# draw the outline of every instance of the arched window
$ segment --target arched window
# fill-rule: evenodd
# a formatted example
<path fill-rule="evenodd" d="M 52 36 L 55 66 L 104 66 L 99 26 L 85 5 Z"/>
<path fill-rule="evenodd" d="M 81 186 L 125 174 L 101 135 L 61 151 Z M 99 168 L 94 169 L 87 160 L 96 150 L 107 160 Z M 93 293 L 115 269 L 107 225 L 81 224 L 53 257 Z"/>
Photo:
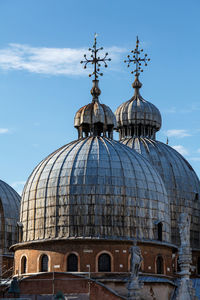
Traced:
<path fill-rule="evenodd" d="M 179 257 L 177 257 L 177 271 L 178 273 L 182 271 L 181 270 L 179 261 Z"/>
<path fill-rule="evenodd" d="M 158 241 L 162 241 L 162 236 L 163 226 L 162 222 L 159 222 L 157 225 L 157 229 Z"/>
<path fill-rule="evenodd" d="M 48 260 L 49 260 L 47 255 L 42 255 L 41 260 L 41 272 L 48 272 Z"/>
<path fill-rule="evenodd" d="M 200 257 L 198 257 L 197 264 L 197 274 L 200 275 Z"/>
<path fill-rule="evenodd" d="M 111 258 L 109 254 L 105 253 L 104 253 L 100 255 L 98 259 L 98 272 L 111 272 Z"/>
<path fill-rule="evenodd" d="M 72 253 L 73 254 L 69 254 L 67 258 L 67 271 L 70 272 L 78 272 L 78 259 L 77 255 Z"/>
<path fill-rule="evenodd" d="M 158 256 L 156 260 L 156 268 L 157 274 L 163 274 L 164 273 L 163 260 L 162 256 Z"/>
<path fill-rule="evenodd" d="M 27 273 L 27 259 L 24 255 L 21 260 L 21 272 L 22 274 Z"/>

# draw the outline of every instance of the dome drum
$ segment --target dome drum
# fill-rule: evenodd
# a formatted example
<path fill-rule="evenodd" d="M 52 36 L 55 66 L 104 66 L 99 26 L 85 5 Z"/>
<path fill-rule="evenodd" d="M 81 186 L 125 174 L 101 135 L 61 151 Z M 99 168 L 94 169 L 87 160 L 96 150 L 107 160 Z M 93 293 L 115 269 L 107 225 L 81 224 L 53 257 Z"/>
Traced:
<path fill-rule="evenodd" d="M 121 140 L 125 137 L 131 138 L 133 136 L 140 137 L 144 137 L 148 136 L 149 138 L 154 139 L 155 137 L 156 131 L 157 131 L 155 127 L 147 126 L 145 126 L 141 124 L 136 124 L 138 125 L 124 126 L 122 127 L 117 130 L 119 133 L 119 139 Z"/>

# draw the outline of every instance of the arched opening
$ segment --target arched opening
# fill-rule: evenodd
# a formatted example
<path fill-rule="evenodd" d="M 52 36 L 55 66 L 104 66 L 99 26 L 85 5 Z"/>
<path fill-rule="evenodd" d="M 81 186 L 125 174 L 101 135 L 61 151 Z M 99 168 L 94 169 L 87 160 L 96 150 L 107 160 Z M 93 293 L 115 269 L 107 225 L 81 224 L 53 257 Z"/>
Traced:
<path fill-rule="evenodd" d="M 162 241 L 162 236 L 163 226 L 162 222 L 159 222 L 157 225 L 157 231 L 158 241 Z"/>
<path fill-rule="evenodd" d="M 163 274 L 164 272 L 163 260 L 162 256 L 158 256 L 156 260 L 156 270 L 157 274 Z"/>
<path fill-rule="evenodd" d="M 40 270 L 42 272 L 48 272 L 48 262 L 49 260 L 47 255 L 42 255 L 41 259 Z"/>
<path fill-rule="evenodd" d="M 21 260 L 21 274 L 27 273 L 27 259 L 24 255 Z"/>
<path fill-rule="evenodd" d="M 200 257 L 198 257 L 197 262 L 197 274 L 200 275 Z"/>
<path fill-rule="evenodd" d="M 67 258 L 67 271 L 70 272 L 78 272 L 78 258 L 76 254 L 72 253 L 73 254 L 69 254 Z"/>
<path fill-rule="evenodd" d="M 100 255 L 98 259 L 98 272 L 111 272 L 111 258 L 109 254 L 105 253 L 104 253 Z"/>
<path fill-rule="evenodd" d="M 178 273 L 182 271 L 181 270 L 179 261 L 179 257 L 177 257 L 177 271 Z"/>

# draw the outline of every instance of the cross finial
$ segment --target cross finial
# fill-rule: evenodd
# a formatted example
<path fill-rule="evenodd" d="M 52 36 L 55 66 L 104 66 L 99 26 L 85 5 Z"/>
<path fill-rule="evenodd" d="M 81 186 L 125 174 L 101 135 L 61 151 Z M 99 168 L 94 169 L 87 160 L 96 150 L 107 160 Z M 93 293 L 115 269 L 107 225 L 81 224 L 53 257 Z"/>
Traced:
<path fill-rule="evenodd" d="M 132 59 L 130 55 L 127 56 L 128 60 L 123 61 L 126 63 L 128 63 L 127 67 L 130 67 L 130 64 L 133 62 L 135 64 L 135 68 L 132 72 L 131 70 L 131 74 L 135 74 L 136 77 L 139 77 L 140 73 L 143 72 L 142 65 L 143 62 L 144 66 L 147 66 L 147 62 L 150 61 L 150 58 L 147 58 L 147 54 L 144 54 L 142 57 L 141 54 L 143 51 L 143 49 L 140 49 L 139 46 L 139 40 L 137 35 L 136 40 L 136 45 L 135 49 L 131 51 L 132 55 Z"/>
<path fill-rule="evenodd" d="M 104 63 L 104 67 L 107 68 L 107 61 L 111 61 L 111 59 L 106 57 L 109 55 L 106 52 L 103 58 L 101 58 L 96 54 L 101 50 L 103 50 L 103 47 L 97 48 L 97 35 L 95 32 L 94 39 L 94 43 L 93 47 L 88 49 L 88 50 L 92 52 L 91 54 L 91 58 L 89 60 L 86 56 L 86 54 L 84 54 L 84 56 L 85 60 L 80 62 L 82 64 L 84 64 L 84 68 L 85 70 L 87 68 L 87 64 L 90 63 L 93 65 L 94 65 L 94 71 L 88 76 L 90 77 L 94 75 L 95 81 L 98 79 L 98 76 L 103 76 L 103 73 L 100 72 L 101 63 Z"/>

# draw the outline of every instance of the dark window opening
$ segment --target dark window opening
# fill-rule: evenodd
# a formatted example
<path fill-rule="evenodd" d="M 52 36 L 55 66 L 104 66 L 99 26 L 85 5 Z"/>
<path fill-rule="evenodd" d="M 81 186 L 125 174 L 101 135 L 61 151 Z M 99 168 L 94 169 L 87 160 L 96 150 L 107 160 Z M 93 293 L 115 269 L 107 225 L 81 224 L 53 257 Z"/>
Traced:
<path fill-rule="evenodd" d="M 8 249 L 11 247 L 12 243 L 12 232 L 7 232 L 7 245 Z"/>
<path fill-rule="evenodd" d="M 198 257 L 197 264 L 197 274 L 200 275 L 200 257 Z"/>
<path fill-rule="evenodd" d="M 181 270 L 179 260 L 179 256 L 177 259 L 177 271 L 178 273 L 182 271 Z"/>
<path fill-rule="evenodd" d="M 157 225 L 157 231 L 158 237 L 158 241 L 162 241 L 162 236 L 163 226 L 162 222 L 159 222 Z"/>
<path fill-rule="evenodd" d="M 111 258 L 109 254 L 103 253 L 105 254 L 101 254 L 98 259 L 98 272 L 111 272 Z"/>
<path fill-rule="evenodd" d="M 21 260 L 21 271 L 22 275 L 23 273 L 27 273 L 27 259 L 24 255 Z"/>
<path fill-rule="evenodd" d="M 18 233 L 17 231 L 18 235 L 17 240 L 20 242 L 22 242 L 23 230 L 23 224 L 21 222 L 17 222 Z"/>
<path fill-rule="evenodd" d="M 195 201 L 198 201 L 199 199 L 199 194 L 197 193 L 195 193 Z"/>
<path fill-rule="evenodd" d="M 73 254 L 69 254 L 71 255 L 68 255 L 67 260 L 67 271 L 70 272 L 78 272 L 78 259 L 77 255 Z"/>
<path fill-rule="evenodd" d="M 48 256 L 47 255 L 43 255 L 41 259 L 41 272 L 48 272 Z"/>
<path fill-rule="evenodd" d="M 163 264 L 163 260 L 162 256 L 158 256 L 156 262 L 157 274 L 163 274 L 164 272 Z"/>

